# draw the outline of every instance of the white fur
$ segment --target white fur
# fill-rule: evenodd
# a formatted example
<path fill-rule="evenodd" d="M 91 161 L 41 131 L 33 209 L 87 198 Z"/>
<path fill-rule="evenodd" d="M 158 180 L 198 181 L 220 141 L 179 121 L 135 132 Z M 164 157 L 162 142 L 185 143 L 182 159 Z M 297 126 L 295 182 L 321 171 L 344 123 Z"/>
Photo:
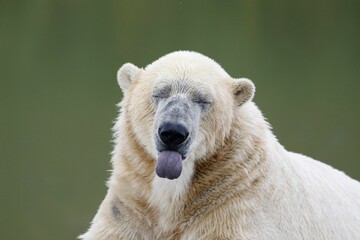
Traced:
<path fill-rule="evenodd" d="M 183 164 L 183 168 L 182 173 L 178 179 L 170 180 L 159 177 L 155 175 L 152 184 L 152 188 L 150 197 L 149 202 L 150 205 L 158 208 L 160 212 L 159 214 L 163 216 L 168 215 L 168 217 L 161 218 L 159 224 L 163 231 L 167 231 L 174 227 L 170 222 L 165 219 L 170 218 L 180 210 L 182 206 L 183 195 L 185 194 L 188 189 L 189 184 L 194 171 L 194 163 L 191 161 L 185 161 Z"/>
<path fill-rule="evenodd" d="M 250 80 L 245 80 L 248 92 L 248 98 L 239 98 L 240 107 L 233 107 L 237 104 L 228 88 L 234 81 L 216 62 L 200 54 L 192 52 L 180 51 L 165 56 L 147 66 L 143 72 L 139 73 L 139 69 L 131 64 L 126 64 L 119 73 L 120 84 L 123 89 L 128 89 L 138 74 L 138 88 L 132 91 L 134 101 L 128 101 L 129 94 L 125 100 L 128 117 L 123 111 L 114 128 L 116 138 L 112 161 L 114 170 L 108 184 L 109 190 L 94 219 L 89 231 L 80 238 L 88 240 L 125 239 L 171 239 L 172 230 L 180 230 L 180 240 L 219 239 L 276 239 L 351 240 L 360 239 L 360 183 L 341 172 L 327 165 L 303 155 L 287 151 L 277 140 L 260 111 L 251 100 L 255 88 Z M 162 179 L 136 166 L 143 160 L 137 149 L 128 144 L 130 139 L 128 123 L 132 126 L 136 140 L 146 153 L 156 159 L 157 154 L 153 138 L 152 110 L 147 97 L 151 92 L 150 88 L 165 81 L 175 81 L 179 76 L 198 88 L 205 90 L 217 97 L 212 107 L 217 110 L 204 116 L 190 153 L 184 163 L 181 176 L 175 180 Z M 226 148 L 222 140 L 231 133 L 233 138 L 230 144 L 237 144 L 231 149 L 234 156 L 225 163 L 235 167 L 227 172 L 218 172 L 219 181 L 205 189 L 204 194 L 194 198 L 189 202 L 187 194 L 191 191 L 190 186 L 197 186 L 201 189 L 202 185 L 193 185 L 196 161 Z M 149 182 L 139 180 L 124 170 L 127 163 L 124 159 L 132 161 L 131 170 L 136 169 L 136 174 L 150 180 L 150 190 L 143 185 Z M 120 201 L 126 206 L 116 205 L 125 213 L 119 221 L 110 210 L 114 205 L 114 199 Z M 199 208 L 184 217 L 183 211 L 199 204 Z M 145 202 L 146 207 L 132 203 L 131 198 Z M 220 77 L 224 79 L 222 87 L 218 87 Z M 212 177 L 212 172 L 207 172 L 208 176 Z M 154 215 L 149 209 L 157 211 Z M 208 180 L 200 179 L 206 184 Z M 149 221 L 151 216 L 155 222 Z"/>

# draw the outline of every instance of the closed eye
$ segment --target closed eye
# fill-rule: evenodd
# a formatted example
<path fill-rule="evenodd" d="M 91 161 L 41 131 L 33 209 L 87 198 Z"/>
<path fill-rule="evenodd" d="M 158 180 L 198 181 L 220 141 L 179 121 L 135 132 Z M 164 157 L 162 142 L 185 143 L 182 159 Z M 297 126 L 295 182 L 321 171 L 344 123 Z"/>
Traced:
<path fill-rule="evenodd" d="M 212 98 L 209 96 L 198 92 L 194 94 L 192 98 L 192 101 L 199 104 L 204 105 L 210 105 L 212 102 Z"/>
<path fill-rule="evenodd" d="M 212 102 L 204 100 L 194 100 L 195 103 L 202 104 L 211 104 Z"/>
<path fill-rule="evenodd" d="M 152 96 L 153 98 L 158 99 L 162 99 L 167 98 L 169 97 L 169 93 L 164 92 L 160 91 L 156 91 L 158 92 L 154 92 Z"/>
<path fill-rule="evenodd" d="M 167 98 L 165 96 L 157 95 L 152 95 L 153 98 Z"/>
<path fill-rule="evenodd" d="M 165 86 L 160 86 L 154 89 L 152 95 L 152 97 L 157 99 L 168 98 L 170 96 L 171 90 L 171 85 L 163 85 Z"/>

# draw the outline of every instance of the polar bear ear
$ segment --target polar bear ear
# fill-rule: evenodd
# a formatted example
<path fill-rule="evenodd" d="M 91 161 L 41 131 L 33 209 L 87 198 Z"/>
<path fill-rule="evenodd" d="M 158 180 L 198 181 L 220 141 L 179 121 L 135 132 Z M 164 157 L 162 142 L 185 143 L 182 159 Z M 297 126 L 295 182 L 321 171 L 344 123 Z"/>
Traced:
<path fill-rule="evenodd" d="M 255 92 L 255 86 L 251 80 L 244 78 L 238 78 L 240 79 L 235 79 L 234 87 L 235 101 L 236 101 L 238 106 L 240 106 L 245 103 L 252 100 L 253 97 Z"/>
<path fill-rule="evenodd" d="M 130 63 L 125 63 L 125 64 L 121 66 L 117 73 L 117 79 L 118 83 L 121 88 L 123 92 L 126 92 L 131 83 L 135 78 L 140 69 L 136 66 Z"/>

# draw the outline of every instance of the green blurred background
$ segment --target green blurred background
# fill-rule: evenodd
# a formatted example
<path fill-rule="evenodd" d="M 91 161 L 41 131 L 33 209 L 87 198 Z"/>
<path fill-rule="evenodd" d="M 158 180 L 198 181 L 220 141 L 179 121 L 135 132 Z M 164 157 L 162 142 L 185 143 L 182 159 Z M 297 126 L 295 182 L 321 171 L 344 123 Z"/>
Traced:
<path fill-rule="evenodd" d="M 198 51 L 216 60 L 234 77 L 247 77 L 253 80 L 257 87 L 255 100 L 274 128 L 274 132 L 287 149 L 309 155 L 344 171 L 354 178 L 360 179 L 359 145 L 360 129 L 360 80 L 360 1 L 152 1 L 26 0 L 22 1 L 0 1 L 0 166 L 1 201 L 0 239 L 73 239 L 87 228 L 106 191 L 105 182 L 110 173 L 111 128 L 117 113 L 115 105 L 122 97 L 115 78 L 116 70 L 127 61 L 142 67 L 170 51 L 185 49 Z"/>

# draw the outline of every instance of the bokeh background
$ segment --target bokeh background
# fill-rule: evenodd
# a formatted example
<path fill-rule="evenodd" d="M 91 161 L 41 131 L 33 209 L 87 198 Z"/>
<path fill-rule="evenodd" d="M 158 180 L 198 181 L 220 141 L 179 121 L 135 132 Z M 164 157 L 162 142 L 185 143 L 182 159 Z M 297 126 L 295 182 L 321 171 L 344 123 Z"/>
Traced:
<path fill-rule="evenodd" d="M 255 101 L 269 120 L 282 144 L 289 150 L 304 153 L 340 169 L 356 179 L 360 179 L 360 93 L 360 1 L 150 1 L 28 0 L 18 1 L 0 1 L 0 201 L 0 239 L 73 239 L 87 228 L 106 192 L 105 181 L 109 175 L 111 144 L 111 128 L 117 113 L 116 105 L 122 96 L 115 77 L 117 69 L 125 62 L 131 62 L 142 67 L 168 52 L 183 49 L 198 51 L 216 60 L 234 77 L 247 77 L 253 80 L 257 87 Z"/>

